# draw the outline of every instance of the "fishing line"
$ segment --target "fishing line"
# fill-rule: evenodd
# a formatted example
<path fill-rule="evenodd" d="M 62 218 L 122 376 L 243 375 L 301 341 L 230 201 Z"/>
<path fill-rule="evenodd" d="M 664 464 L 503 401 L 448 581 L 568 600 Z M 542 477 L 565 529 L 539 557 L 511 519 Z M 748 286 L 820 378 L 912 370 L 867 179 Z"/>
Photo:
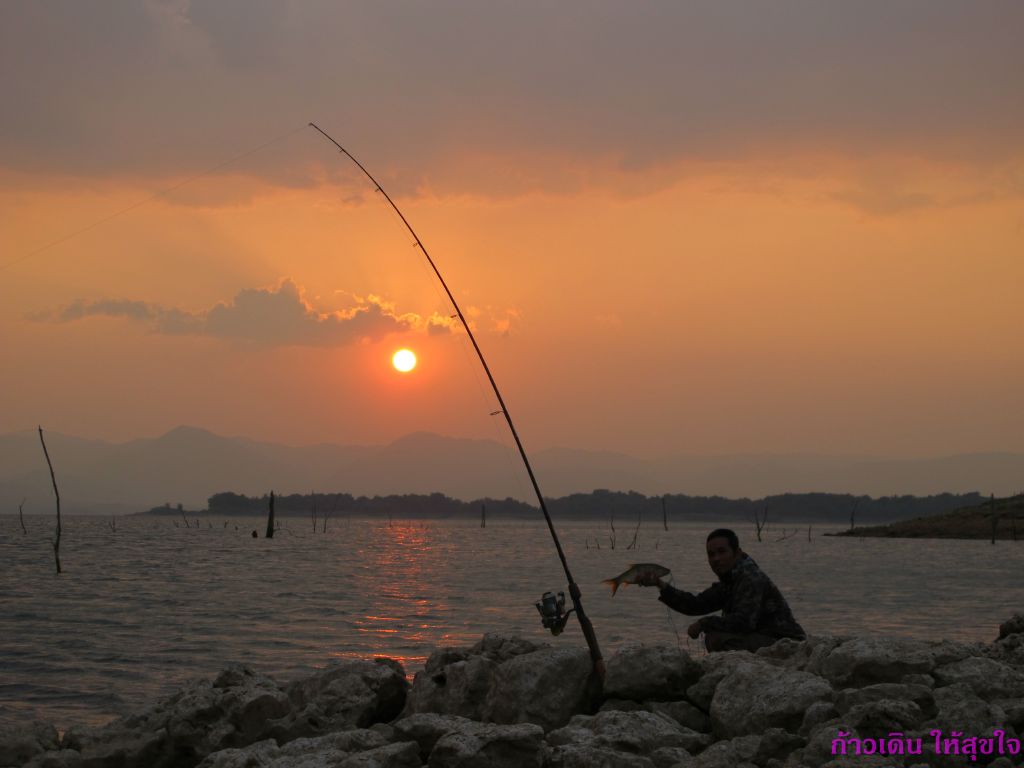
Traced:
<path fill-rule="evenodd" d="M 312 122 L 308 125 L 318 132 L 356 165 L 382 194 L 408 229 L 445 291 L 475 350 L 500 406 L 498 413 L 503 414 L 517 446 L 546 522 L 568 582 L 568 590 L 581 628 L 587 643 L 595 673 L 603 680 L 605 673 L 605 666 L 593 626 L 584 611 L 581 600 L 581 590 L 571 574 L 567 560 L 526 452 L 500 391 L 466 318 L 438 268 L 421 240 L 393 200 L 383 189 L 379 183 L 357 159 L 328 134 Z"/>
<path fill-rule="evenodd" d="M 244 152 L 171 186 L 158 191 L 145 198 L 46 244 L 0 266 L 0 272 L 77 237 L 159 198 L 164 197 L 187 185 L 283 140 L 305 129 L 307 126 L 303 125 Z"/>
<path fill-rule="evenodd" d="M 682 642 L 672 614 L 673 612 L 671 608 L 665 603 L 666 614 L 670 627 L 675 635 L 678 649 L 682 652 Z M 674 576 L 670 574 L 668 581 L 670 585 L 674 586 Z M 687 651 L 689 654 L 689 639 L 687 645 Z"/>

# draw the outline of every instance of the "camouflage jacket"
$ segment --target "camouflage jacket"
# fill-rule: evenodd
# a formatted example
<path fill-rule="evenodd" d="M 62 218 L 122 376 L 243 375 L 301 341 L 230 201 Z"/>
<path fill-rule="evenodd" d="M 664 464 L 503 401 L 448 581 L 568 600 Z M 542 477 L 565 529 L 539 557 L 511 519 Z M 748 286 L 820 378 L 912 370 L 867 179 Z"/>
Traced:
<path fill-rule="evenodd" d="M 744 555 L 717 583 L 697 595 L 666 585 L 662 587 L 659 599 L 673 609 L 687 615 L 705 615 L 721 610 L 722 616 L 708 616 L 699 621 L 704 631 L 719 631 L 745 634 L 756 633 L 778 638 L 785 637 L 803 639 L 807 636 L 795 619 L 785 599 L 776 586 L 749 556 Z"/>

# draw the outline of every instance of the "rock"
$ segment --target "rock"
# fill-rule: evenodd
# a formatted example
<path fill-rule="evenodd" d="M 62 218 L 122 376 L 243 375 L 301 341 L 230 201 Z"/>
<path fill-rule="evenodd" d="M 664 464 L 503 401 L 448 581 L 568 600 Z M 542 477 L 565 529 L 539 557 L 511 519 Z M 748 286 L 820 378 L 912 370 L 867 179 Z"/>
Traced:
<path fill-rule="evenodd" d="M 653 751 L 650 756 L 650 759 L 657 768 L 676 768 L 680 766 L 694 765 L 694 757 L 685 749 L 681 747 L 663 747 Z"/>
<path fill-rule="evenodd" d="M 83 763 L 81 754 L 75 750 L 67 749 L 59 749 L 54 751 L 49 751 L 36 756 L 28 762 L 23 764 L 23 768 L 83 768 Z"/>
<path fill-rule="evenodd" d="M 706 747 L 711 740 L 710 736 L 692 731 L 663 716 L 644 711 L 605 711 L 592 716 L 579 715 L 573 718 L 567 726 L 549 733 L 547 739 L 549 745 L 548 766 L 600 765 L 650 766 L 660 768 L 689 760 L 692 752 Z M 606 755 L 596 763 L 585 762 L 596 760 L 599 755 Z"/>
<path fill-rule="evenodd" d="M 681 733 L 681 746 L 692 754 L 697 754 L 703 751 L 715 742 L 715 738 L 712 734 L 695 731 L 682 726 Z"/>
<path fill-rule="evenodd" d="M 769 728 L 761 735 L 757 750 L 751 761 L 760 766 L 764 766 L 771 760 L 782 762 L 796 749 L 804 747 L 806 743 L 805 739 L 779 728 Z"/>
<path fill-rule="evenodd" d="M 694 768 L 737 768 L 752 765 L 754 756 L 758 753 L 762 737 L 755 735 L 748 735 L 721 741 L 712 745 L 696 757 L 693 763 Z"/>
<path fill-rule="evenodd" d="M 650 758 L 589 745 L 571 743 L 549 748 L 545 752 L 544 764 L 545 768 L 663 768 Z"/>
<path fill-rule="evenodd" d="M 939 687 L 961 683 L 967 685 L 975 694 L 984 699 L 1003 698 L 1019 698 L 1024 696 L 1024 674 L 1003 663 L 989 658 L 971 657 L 935 669 L 934 676 Z"/>
<path fill-rule="evenodd" d="M 281 751 L 277 744 L 272 738 L 243 748 L 231 748 L 219 751 L 208 755 L 196 768 L 254 768 L 275 765 Z"/>
<path fill-rule="evenodd" d="M 1024 699 L 1011 699 L 995 700 L 991 702 L 1005 713 L 1005 724 L 1013 727 L 1017 733 L 1024 733 Z"/>
<path fill-rule="evenodd" d="M 824 659 L 837 647 L 852 638 L 844 637 L 820 636 L 812 636 L 801 642 L 791 640 L 784 644 L 780 641 L 770 646 L 758 650 L 756 655 L 767 660 L 776 665 L 791 669 L 810 672 L 820 675 Z"/>
<path fill-rule="evenodd" d="M 502 664 L 521 656 L 534 653 L 550 647 L 538 645 L 522 638 L 486 633 L 481 640 L 470 649 L 442 649 L 430 655 L 423 671 L 416 674 L 403 714 L 430 713 L 455 715 L 474 720 L 484 720 L 486 699 L 492 688 L 496 669 Z"/>
<path fill-rule="evenodd" d="M 888 699 L 910 701 L 917 705 L 923 714 L 927 717 L 933 717 L 937 711 L 934 696 L 931 689 L 922 685 L 899 683 L 881 683 L 859 688 L 851 688 L 840 691 L 836 697 L 836 708 L 838 712 L 845 715 L 852 707 L 866 703 Z"/>
<path fill-rule="evenodd" d="M 1001 640 L 1015 634 L 1024 634 L 1024 615 L 1020 614 L 1016 614 L 1005 622 L 1000 625 L 999 634 L 997 640 Z"/>
<path fill-rule="evenodd" d="M 820 725 L 829 721 L 833 721 L 838 717 L 839 713 L 836 707 L 832 702 L 824 701 L 820 701 L 811 705 L 807 710 L 805 714 L 799 730 L 797 734 L 805 738 L 810 734 L 817 730 Z"/>
<path fill-rule="evenodd" d="M 651 700 L 676 700 L 684 698 L 687 689 L 699 679 L 701 672 L 700 665 L 685 652 L 675 647 L 659 645 L 623 648 L 607 661 L 607 672 L 603 690 L 607 697 L 638 701 Z"/>
<path fill-rule="evenodd" d="M 983 649 L 982 656 L 999 661 L 1019 670 L 1024 670 L 1024 633 L 1016 633 L 999 640 Z"/>
<path fill-rule="evenodd" d="M 421 759 L 425 762 L 439 739 L 448 733 L 466 727 L 471 721 L 460 716 L 428 713 L 416 713 L 395 722 L 394 729 L 396 738 L 405 741 L 415 741 L 419 746 Z"/>
<path fill-rule="evenodd" d="M 402 667 L 391 660 L 366 661 L 349 659 L 289 685 L 286 693 L 273 681 L 242 665 L 230 665 L 211 682 L 201 681 L 188 684 L 181 692 L 143 711 L 97 729 L 72 729 L 65 736 L 63 745 L 80 753 L 83 766 L 104 766 L 160 768 L 201 763 L 207 756 L 231 750 L 241 750 L 220 755 L 217 759 L 226 763 L 267 758 L 278 745 L 302 736 L 368 725 L 379 719 L 390 719 L 402 709 L 407 685 Z M 376 733 L 370 741 L 364 739 L 358 751 L 388 743 L 385 738 Z M 248 751 L 243 749 L 269 739 L 277 739 Z M 349 752 L 334 744 L 333 751 Z"/>
<path fill-rule="evenodd" d="M 416 674 L 403 715 L 424 712 L 455 715 L 482 721 L 485 701 L 492 684 L 494 671 L 498 665 L 491 659 L 481 655 L 454 660 L 431 672 L 425 670 Z"/>
<path fill-rule="evenodd" d="M 966 684 L 956 684 L 935 689 L 934 693 L 938 711 L 934 719 L 926 724 L 926 728 L 934 727 L 947 732 L 958 731 L 966 734 L 979 735 L 987 733 L 993 728 L 1004 726 L 1007 714 L 998 705 L 984 701 L 979 697 Z"/>
<path fill-rule="evenodd" d="M 599 709 L 599 711 L 650 711 L 644 703 L 625 699 L 606 699 Z"/>
<path fill-rule="evenodd" d="M 754 654 L 776 664 L 789 666 L 788 662 L 796 664 L 801 663 L 801 657 L 805 658 L 807 654 L 803 653 L 806 642 L 789 638 L 783 638 L 776 641 L 771 645 L 758 649 Z"/>
<path fill-rule="evenodd" d="M 517 656 L 533 652 L 550 646 L 543 644 L 537 644 L 524 638 L 516 636 L 507 636 L 495 633 L 486 633 L 469 651 L 469 655 L 482 655 L 497 663 L 501 663 Z"/>
<path fill-rule="evenodd" d="M 857 756 L 837 758 L 822 764 L 820 768 L 892 768 L 893 762 L 891 757 L 876 755 L 863 755 Z"/>
<path fill-rule="evenodd" d="M 794 733 L 798 731 L 803 722 L 807 708 L 818 702 L 831 702 L 834 694 L 830 685 L 820 678 L 807 672 L 793 671 L 762 664 L 740 663 L 716 687 L 710 710 L 712 730 L 719 737 L 726 738 L 758 734 L 770 727 L 778 727 Z"/>
<path fill-rule="evenodd" d="M 0 766 L 20 768 L 34 756 L 50 750 L 58 749 L 58 733 L 52 724 L 39 721 L 33 721 L 21 726 L 8 726 L 0 727 Z"/>
<path fill-rule="evenodd" d="M 645 711 L 667 717 L 675 721 L 688 730 L 707 732 L 711 729 L 709 717 L 703 711 L 686 701 L 657 701 L 637 702 L 626 700 L 615 699 L 606 701 L 600 708 L 598 712 L 617 711 L 629 712 L 634 711 Z"/>
<path fill-rule="evenodd" d="M 900 682 L 905 685 L 919 685 L 930 689 L 935 687 L 935 678 L 928 674 L 912 673 L 911 674 L 905 675 Z"/>
<path fill-rule="evenodd" d="M 944 640 L 931 643 L 899 637 L 857 637 L 838 646 L 823 659 L 819 675 L 835 685 L 857 688 L 874 683 L 899 683 L 906 675 L 930 674 L 938 667 L 950 664 L 981 651 L 981 647 Z"/>
<path fill-rule="evenodd" d="M 387 768 L 421 768 L 422 764 L 419 755 L 419 749 L 417 744 L 413 742 L 400 742 L 386 745 L 352 755 L 335 764 L 331 764 L 332 768 Z M 291 768 L 282 765 L 281 768 Z M 294 768 L 300 768 L 297 764 Z"/>
<path fill-rule="evenodd" d="M 846 687 L 860 687 L 881 682 L 898 682 L 903 676 L 913 673 L 930 673 L 934 667 L 934 657 L 926 643 L 902 638 L 856 637 L 834 648 L 823 660 L 821 666 L 821 675 L 834 684 Z"/>
<path fill-rule="evenodd" d="M 911 701 L 888 699 L 882 699 L 855 705 L 845 714 L 845 720 L 864 738 L 885 738 L 889 733 L 910 731 L 921 725 L 925 718 L 920 708 Z"/>
<path fill-rule="evenodd" d="M 535 723 L 549 730 L 564 725 L 572 715 L 594 712 L 600 693 L 589 652 L 585 648 L 540 646 L 518 638 L 484 634 L 483 639 L 467 652 L 436 654 L 431 656 L 424 671 L 417 674 L 403 714 L 431 713 L 443 715 L 456 715 L 473 720 L 503 724 Z"/>
<path fill-rule="evenodd" d="M 430 755 L 429 768 L 541 768 L 543 756 L 543 728 L 534 724 L 503 725 L 470 723 L 440 737 Z"/>
<path fill-rule="evenodd" d="M 644 709 L 653 713 L 667 716 L 686 728 L 696 731 L 707 732 L 711 730 L 710 718 L 703 712 L 688 702 L 682 701 L 665 702 L 661 701 L 650 701 L 643 704 Z"/>
<path fill-rule="evenodd" d="M 686 698 L 704 711 L 709 711 L 715 691 L 719 683 L 736 668 L 741 665 L 759 664 L 766 669 L 773 669 L 772 665 L 762 657 L 743 651 L 713 653 L 703 658 L 699 662 L 701 675 L 700 679 L 686 690 Z"/>
<path fill-rule="evenodd" d="M 561 648 L 544 648 L 515 656 L 499 664 L 493 673 L 492 684 L 483 707 L 483 720 L 501 724 L 534 723 L 547 730 L 563 726 L 575 714 L 594 712 L 600 693 L 600 681 L 593 673 L 593 665 L 588 651 L 584 648 L 565 647 Z"/>
<path fill-rule="evenodd" d="M 312 738 L 299 738 L 281 747 L 272 739 L 260 742 L 241 749 L 227 749 L 209 755 L 197 768 L 311 768 L 320 765 L 338 766 L 355 755 L 373 752 L 390 745 L 380 734 L 368 729 L 354 729 Z M 420 766 L 418 751 L 410 741 L 406 746 L 412 745 L 416 761 L 413 765 Z"/>
<path fill-rule="evenodd" d="M 293 681 L 286 690 L 294 710 L 272 724 L 267 732 L 282 743 L 301 737 L 313 736 L 341 729 L 364 728 L 378 722 L 386 722 L 397 716 L 404 708 L 409 687 L 401 664 L 390 659 L 348 659 L 333 664 L 309 677 Z"/>
<path fill-rule="evenodd" d="M 839 729 L 858 737 L 855 730 L 850 727 L 843 721 L 836 719 L 822 724 L 810 732 L 807 738 L 807 742 L 803 749 L 795 750 L 787 759 L 786 766 L 820 766 L 837 758 L 832 752 L 832 742 L 837 736 Z"/>
<path fill-rule="evenodd" d="M 267 738 L 268 720 L 288 715 L 291 710 L 290 700 L 275 682 L 242 665 L 231 665 L 214 680 L 191 682 L 181 691 L 150 708 L 98 728 L 71 729 L 64 737 L 62 746 L 80 752 L 84 765 L 115 765 L 121 768 L 159 768 L 198 763 L 207 755 L 224 749 L 244 746 Z"/>

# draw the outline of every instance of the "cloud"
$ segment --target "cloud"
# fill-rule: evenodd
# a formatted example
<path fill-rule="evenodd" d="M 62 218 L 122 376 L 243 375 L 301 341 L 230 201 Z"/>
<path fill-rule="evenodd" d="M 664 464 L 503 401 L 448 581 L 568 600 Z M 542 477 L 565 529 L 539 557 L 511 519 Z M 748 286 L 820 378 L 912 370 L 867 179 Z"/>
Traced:
<path fill-rule="evenodd" d="M 630 5 L 606 0 L 501 4 L 446 0 L 426 4 L 314 3 L 262 0 L 148 0 L 142 3 L 83 4 L 72 0 L 0 5 L 0 69 L 22 75 L 0 79 L 5 119 L 0 131 L 0 164 L 24 171 L 87 175 L 179 175 L 200 172 L 290 129 L 314 119 L 365 162 L 391 193 L 506 194 L 509 187 L 556 192 L 617 174 L 641 176 L 656 167 L 681 171 L 696 160 L 743 163 L 753 155 L 783 158 L 809 149 L 859 157 L 882 151 L 996 165 L 1021 154 L 1024 118 L 1018 74 L 1024 67 L 1019 31 L 1024 23 L 1024 4 L 1010 0 L 968 4 L 954 0 L 910 0 L 902 4 L 780 2 L 759 5 L 736 1 L 686 3 L 652 0 L 639 14 Z M 231 168 L 289 185 L 349 178 L 327 143 L 310 130 Z"/>
<path fill-rule="evenodd" d="M 278 346 L 342 346 L 366 339 L 375 340 L 394 332 L 411 331 L 430 333 L 447 333 L 455 330 L 458 321 L 435 314 L 425 318 L 415 313 L 399 313 L 394 304 L 377 296 L 353 297 L 354 306 L 338 311 L 320 312 L 307 302 L 301 289 L 290 279 L 285 278 L 276 287 L 243 289 L 229 302 L 222 302 L 204 312 L 194 312 L 133 300 L 77 301 L 57 311 L 31 316 L 31 320 L 64 323 L 99 316 L 122 318 L 145 324 L 154 333 L 169 335 L 198 335 Z"/>

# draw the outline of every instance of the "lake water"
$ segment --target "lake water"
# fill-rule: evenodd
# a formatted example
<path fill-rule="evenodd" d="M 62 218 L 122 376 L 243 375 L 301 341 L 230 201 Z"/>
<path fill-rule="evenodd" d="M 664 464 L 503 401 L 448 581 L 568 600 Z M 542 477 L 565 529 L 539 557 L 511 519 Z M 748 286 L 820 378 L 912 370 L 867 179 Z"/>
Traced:
<path fill-rule="evenodd" d="M 489 521 L 485 529 L 475 522 L 331 520 L 326 533 L 313 533 L 309 520 L 288 518 L 272 540 L 263 539 L 264 520 L 204 519 L 199 529 L 168 518 L 119 518 L 113 531 L 107 519 L 66 519 L 61 545 L 62 575 L 55 575 L 50 542 L 53 519 L 27 518 L 24 535 L 16 517 L 0 517 L 0 724 L 44 719 L 62 728 L 101 723 L 172 692 L 191 677 L 211 677 L 230 661 L 244 662 L 282 682 L 340 657 L 385 655 L 401 660 L 411 675 L 436 645 L 473 645 L 484 632 L 515 633 L 537 641 L 585 646 L 577 622 L 555 639 L 541 627 L 534 603 L 545 590 L 566 590 L 565 579 L 545 522 Z M 1024 608 L 1024 542 L 858 539 L 824 537 L 817 526 L 808 542 L 806 526 L 782 541 L 783 528 L 770 529 L 759 544 L 749 523 L 736 524 L 744 547 L 783 590 L 801 624 L 812 634 L 876 633 L 929 639 L 994 640 L 1000 622 Z M 629 586 L 613 597 L 601 582 L 636 562 L 659 562 L 672 569 L 675 585 L 691 590 L 705 588 L 714 580 L 702 552 L 708 523 L 647 525 L 639 530 L 637 549 L 626 550 L 634 531 L 620 523 L 617 549 L 609 549 L 607 521 L 555 523 L 605 656 L 630 642 L 677 643 L 700 655 L 699 644 L 686 638 L 687 617 L 673 613 L 656 600 L 656 590 Z"/>

